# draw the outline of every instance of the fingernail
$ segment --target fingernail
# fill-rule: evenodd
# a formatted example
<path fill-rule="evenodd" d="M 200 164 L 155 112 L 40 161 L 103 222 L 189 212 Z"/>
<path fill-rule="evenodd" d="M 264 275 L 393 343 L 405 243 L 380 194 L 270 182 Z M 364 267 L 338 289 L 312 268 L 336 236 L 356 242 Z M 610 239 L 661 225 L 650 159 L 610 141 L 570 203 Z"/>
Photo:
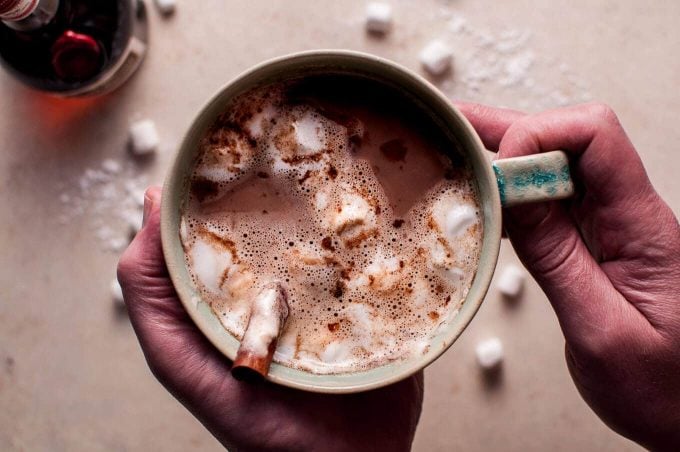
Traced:
<path fill-rule="evenodd" d="M 148 189 L 145 193 L 144 198 L 143 218 L 142 225 L 143 228 L 146 224 L 150 215 L 151 211 L 153 210 L 154 202 L 153 198 L 149 195 Z"/>

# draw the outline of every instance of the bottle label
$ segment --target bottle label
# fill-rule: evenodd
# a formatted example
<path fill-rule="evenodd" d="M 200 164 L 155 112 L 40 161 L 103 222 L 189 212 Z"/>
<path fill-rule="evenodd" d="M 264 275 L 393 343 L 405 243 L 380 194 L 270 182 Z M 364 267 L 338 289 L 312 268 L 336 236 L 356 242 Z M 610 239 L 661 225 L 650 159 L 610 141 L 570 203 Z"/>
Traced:
<path fill-rule="evenodd" d="M 18 21 L 27 18 L 37 7 L 39 0 L 0 0 L 0 19 L 8 21 Z"/>

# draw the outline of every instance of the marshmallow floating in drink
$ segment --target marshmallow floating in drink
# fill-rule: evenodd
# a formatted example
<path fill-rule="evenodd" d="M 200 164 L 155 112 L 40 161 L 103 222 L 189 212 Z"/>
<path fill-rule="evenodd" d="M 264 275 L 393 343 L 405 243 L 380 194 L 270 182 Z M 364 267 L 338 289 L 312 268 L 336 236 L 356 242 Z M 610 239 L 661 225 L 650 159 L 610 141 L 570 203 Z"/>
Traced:
<path fill-rule="evenodd" d="M 270 104 L 268 104 L 263 107 L 261 111 L 257 112 L 244 124 L 244 128 L 252 138 L 259 139 L 263 137 L 266 132 L 272 127 L 272 121 L 276 119 L 278 112 L 277 108 Z"/>
<path fill-rule="evenodd" d="M 514 298 L 518 296 L 522 291 L 525 279 L 525 274 L 523 270 L 517 266 L 513 265 L 509 265 L 503 269 L 496 283 L 496 286 L 501 293 L 507 297 Z"/>
<path fill-rule="evenodd" d="M 368 32 L 381 35 L 389 32 L 392 26 L 393 19 L 392 16 L 392 8 L 390 4 L 382 2 L 371 2 L 366 5 L 366 28 Z"/>
<path fill-rule="evenodd" d="M 245 169 L 251 164 L 256 152 L 255 148 L 249 141 L 247 137 L 242 134 L 230 129 L 218 129 L 212 131 L 203 141 L 202 145 L 205 147 L 205 156 L 204 163 L 197 171 L 196 175 L 208 181 L 218 184 L 230 182 Z"/>
<path fill-rule="evenodd" d="M 333 215 L 331 219 L 331 225 L 335 232 L 343 239 L 346 246 L 351 247 L 358 245 L 361 241 L 376 233 L 375 229 L 377 220 L 375 210 L 371 205 L 367 199 L 358 193 L 351 191 L 342 192 L 339 209 Z"/>
<path fill-rule="evenodd" d="M 475 351 L 478 364 L 485 370 L 491 370 L 498 367 L 501 363 L 504 355 L 502 342 L 496 336 L 485 340 L 477 344 Z"/>
<path fill-rule="evenodd" d="M 189 256 L 193 265 L 197 280 L 205 289 L 214 294 L 225 295 L 230 299 L 240 300 L 250 296 L 253 276 L 251 271 L 239 261 L 234 242 L 220 236 L 218 232 L 211 230 L 204 230 L 196 239 L 189 251 Z"/>
<path fill-rule="evenodd" d="M 404 266 L 404 261 L 394 257 L 385 257 L 383 253 L 379 251 L 373 258 L 371 263 L 365 268 L 364 273 L 368 280 L 369 286 L 378 291 L 383 292 L 387 292 L 392 290 L 403 280 L 404 276 L 401 271 Z"/>
<path fill-rule="evenodd" d="M 451 67 L 453 55 L 451 49 L 444 42 L 437 40 L 432 41 L 423 48 L 419 56 L 421 64 L 428 73 L 434 76 L 439 76 L 444 74 Z"/>
<path fill-rule="evenodd" d="M 430 255 L 432 263 L 437 267 L 445 270 L 452 277 L 458 273 L 458 267 L 465 264 L 459 258 L 465 255 L 460 245 L 469 246 L 469 239 L 477 234 L 481 228 L 480 218 L 476 207 L 461 200 L 455 192 L 450 191 L 445 193 L 433 203 L 430 213 L 430 220 L 428 224 L 434 233 L 425 243 Z"/>
<path fill-rule="evenodd" d="M 292 126 L 295 134 L 294 138 L 298 149 L 298 155 L 305 156 L 312 155 L 324 150 L 327 146 L 327 141 L 324 132 L 324 127 L 318 115 L 311 112 L 307 112 L 300 118 L 293 122 Z"/>
<path fill-rule="evenodd" d="M 156 152 L 160 143 L 160 139 L 155 125 L 153 121 L 147 119 L 145 120 L 137 121 L 131 125 L 129 130 L 130 142 L 130 149 L 133 154 L 140 156 L 149 155 Z"/>

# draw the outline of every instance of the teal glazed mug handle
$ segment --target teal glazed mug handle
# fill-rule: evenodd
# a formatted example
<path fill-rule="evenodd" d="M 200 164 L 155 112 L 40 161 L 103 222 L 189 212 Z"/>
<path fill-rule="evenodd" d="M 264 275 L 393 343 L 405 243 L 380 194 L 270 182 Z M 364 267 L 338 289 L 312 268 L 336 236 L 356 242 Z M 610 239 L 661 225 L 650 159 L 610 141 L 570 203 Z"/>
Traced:
<path fill-rule="evenodd" d="M 565 152 L 560 151 L 549 152 L 498 160 L 492 162 L 493 169 L 496 176 L 502 207 L 509 207 L 521 204 L 563 199 L 570 197 L 574 194 L 574 185 L 571 177 L 568 158 Z"/>

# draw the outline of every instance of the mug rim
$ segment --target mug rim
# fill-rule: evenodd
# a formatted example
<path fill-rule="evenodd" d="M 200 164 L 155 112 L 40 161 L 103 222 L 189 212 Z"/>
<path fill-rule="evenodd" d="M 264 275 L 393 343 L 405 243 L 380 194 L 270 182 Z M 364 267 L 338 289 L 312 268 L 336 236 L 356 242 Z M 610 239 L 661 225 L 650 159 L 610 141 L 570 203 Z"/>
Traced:
<path fill-rule="evenodd" d="M 182 139 L 163 186 L 161 209 L 161 237 L 163 251 L 169 274 L 181 302 L 194 323 L 217 349 L 229 359 L 234 359 L 238 342 L 223 326 L 182 275 L 187 272 L 183 257 L 184 253 L 179 234 L 179 215 L 182 197 L 178 192 L 186 193 L 187 169 L 187 154 L 195 155 L 197 138 L 201 137 L 216 118 L 216 112 L 223 112 L 230 101 L 248 89 L 243 89 L 228 96 L 229 90 L 242 84 L 250 88 L 257 86 L 256 79 L 269 71 L 281 67 L 280 80 L 290 77 L 302 66 L 333 62 L 337 73 L 344 63 L 370 66 L 388 80 L 401 79 L 430 97 L 424 106 L 446 113 L 446 121 L 439 125 L 451 134 L 456 133 L 456 140 L 467 141 L 459 144 L 472 166 L 484 222 L 483 237 L 478 266 L 470 290 L 456 312 L 451 314 L 444 327 L 446 331 L 440 343 L 430 338 L 430 349 L 425 353 L 402 359 L 395 363 L 388 363 L 369 370 L 335 375 L 318 374 L 289 368 L 274 362 L 266 379 L 277 384 L 307 391 L 325 393 L 349 393 L 371 390 L 403 380 L 428 366 L 442 355 L 459 337 L 475 316 L 489 288 L 499 254 L 501 237 L 501 209 L 500 196 L 492 168 L 485 155 L 485 149 L 476 131 L 445 95 L 420 75 L 392 61 L 367 53 L 349 50 L 322 49 L 288 54 L 267 60 L 246 70 L 219 88 L 194 116 Z"/>

